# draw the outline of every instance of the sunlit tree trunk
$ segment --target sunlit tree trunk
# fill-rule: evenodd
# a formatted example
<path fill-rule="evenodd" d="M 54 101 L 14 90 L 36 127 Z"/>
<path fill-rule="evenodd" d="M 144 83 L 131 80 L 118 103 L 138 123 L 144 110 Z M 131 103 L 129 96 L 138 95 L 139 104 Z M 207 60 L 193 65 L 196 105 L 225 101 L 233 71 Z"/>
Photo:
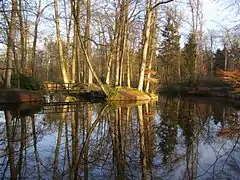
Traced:
<path fill-rule="evenodd" d="M 122 39 L 122 29 L 123 25 L 122 22 L 123 19 L 122 14 L 123 16 L 122 9 L 122 2 L 123 1 L 119 0 L 117 2 L 116 13 L 115 11 L 116 17 L 115 26 L 116 36 L 113 38 L 116 38 L 116 46 L 114 50 L 115 52 L 115 82 L 115 86 L 117 86 L 119 85 L 120 65 L 120 58 Z"/>
<path fill-rule="evenodd" d="M 144 81 L 144 77 L 146 65 L 148 52 L 149 43 L 150 35 L 151 23 L 153 11 L 152 13 L 152 0 L 147 0 L 146 3 L 146 7 L 145 26 L 143 34 L 143 38 L 144 40 L 142 54 L 140 72 L 139 80 L 138 85 L 138 90 L 142 91 L 143 89 Z"/>
<path fill-rule="evenodd" d="M 87 0 L 87 16 L 85 30 L 86 47 L 86 50 L 89 58 L 91 59 L 91 46 L 90 35 L 90 31 L 91 15 L 91 0 Z M 91 84 L 93 81 L 92 73 L 90 69 L 88 69 L 88 84 Z"/>
<path fill-rule="evenodd" d="M 131 77 L 130 73 L 131 75 L 130 68 L 131 68 L 130 65 L 130 54 L 129 41 L 127 40 L 126 44 L 126 48 L 128 52 L 127 53 L 127 58 L 126 56 L 127 62 L 127 87 L 131 88 L 129 87 L 131 87 Z"/>
<path fill-rule="evenodd" d="M 149 56 L 149 63 L 148 67 L 149 73 L 147 74 L 147 78 L 150 78 L 151 76 L 150 70 L 152 69 L 152 64 L 153 62 L 156 58 L 157 41 L 157 27 L 158 11 L 156 7 L 154 10 L 154 13 L 152 19 L 152 24 L 151 22 L 152 26 L 150 32 L 151 36 L 150 34 L 150 39 Z M 149 92 L 150 81 L 148 80 L 146 83 L 145 91 L 148 92 Z"/>
<path fill-rule="evenodd" d="M 76 81 L 76 65 L 77 49 L 77 43 L 78 45 L 77 40 L 77 34 L 76 30 L 77 32 L 76 28 L 77 28 L 75 24 L 74 25 L 74 35 L 73 40 L 72 55 L 72 83 L 75 83 Z"/>
<path fill-rule="evenodd" d="M 117 37 L 116 50 L 115 59 L 116 63 L 115 66 L 116 64 L 115 71 L 115 86 L 118 86 L 119 84 L 119 76 L 120 62 L 119 54 L 120 52 L 120 33 L 119 31 Z"/>
<path fill-rule="evenodd" d="M 93 77 L 94 77 L 101 88 L 104 94 L 108 97 L 109 97 L 109 93 L 108 92 L 104 86 L 102 82 L 99 78 L 94 70 L 91 62 L 88 55 L 86 50 L 84 46 L 84 44 L 82 40 L 79 28 L 77 28 L 77 34 L 79 43 L 80 41 L 81 48 L 84 54 L 84 56 L 86 60 L 87 64 L 93 75 Z M 76 23 L 77 27 L 79 27 L 79 22 L 77 20 L 76 13 L 74 9 L 73 8 L 74 23 Z"/>
<path fill-rule="evenodd" d="M 112 39 L 111 40 L 110 53 L 107 66 L 106 82 L 106 84 L 110 85 L 108 84 L 110 84 L 111 71 L 112 67 L 112 63 L 114 56 L 114 54 L 116 46 L 116 29 L 114 33 L 114 38 Z"/>
<path fill-rule="evenodd" d="M 13 64 L 14 55 L 13 52 L 14 45 L 15 31 L 16 18 L 17 8 L 17 0 L 12 0 L 12 5 L 11 18 L 9 26 L 8 40 L 7 43 L 7 67 L 5 73 L 6 71 L 5 78 L 5 87 L 7 88 L 11 88 L 11 79 Z"/>
<path fill-rule="evenodd" d="M 79 53 L 78 53 L 80 48 L 79 45 L 77 31 L 77 27 L 76 23 L 74 23 L 73 28 L 73 36 L 72 53 L 72 83 L 75 83 L 76 81 L 77 73 L 76 75 L 76 70 L 78 70 L 78 81 L 80 84 L 80 62 L 78 61 L 79 57 Z M 73 15 L 73 10 L 76 11 L 76 19 L 79 20 L 79 12 L 80 6 L 79 1 L 72 1 L 71 4 L 71 12 Z"/>
<path fill-rule="evenodd" d="M 68 83 L 70 82 L 69 79 L 65 65 L 65 61 L 63 53 L 63 48 L 60 32 L 59 18 L 58 11 L 58 1 L 56 0 L 54 0 L 54 4 L 55 16 L 56 32 L 57 38 L 58 49 L 59 57 L 59 61 L 60 65 L 63 78 L 64 83 Z"/>
<path fill-rule="evenodd" d="M 150 35 L 151 25 L 153 14 L 153 10 L 159 6 L 159 5 L 168 3 L 172 1 L 173 0 L 168 0 L 160 2 L 154 4 L 154 7 L 153 4 L 153 0 L 147 0 L 146 3 L 146 9 L 145 22 L 143 34 L 143 43 L 141 59 L 140 70 L 140 72 L 138 84 L 138 90 L 141 91 L 143 90 L 144 82 L 145 71 L 146 67 L 148 52 L 149 45 L 150 39 Z"/>
<path fill-rule="evenodd" d="M 122 45 L 121 49 L 120 60 L 119 79 L 119 85 L 122 86 L 123 74 L 123 67 L 124 63 L 123 63 L 126 56 L 127 50 L 127 41 L 129 25 L 128 18 L 129 1 L 130 0 L 124 0 L 122 3 L 121 7 L 123 12 L 124 12 L 123 17 L 124 24 L 122 26 L 122 34 L 121 47 Z"/>
<path fill-rule="evenodd" d="M 67 72 L 67 73 L 69 77 L 69 81 L 73 81 L 70 74 L 71 70 L 71 63 L 69 58 L 70 48 L 70 37 L 72 22 L 72 14 L 71 10 L 68 14 L 68 0 L 63 0 L 63 7 L 65 18 L 64 22 L 65 20 L 66 36 L 66 44 L 64 48 L 65 48 L 64 58 L 65 60 L 65 65 Z M 70 6 L 71 8 L 71 3 Z"/>

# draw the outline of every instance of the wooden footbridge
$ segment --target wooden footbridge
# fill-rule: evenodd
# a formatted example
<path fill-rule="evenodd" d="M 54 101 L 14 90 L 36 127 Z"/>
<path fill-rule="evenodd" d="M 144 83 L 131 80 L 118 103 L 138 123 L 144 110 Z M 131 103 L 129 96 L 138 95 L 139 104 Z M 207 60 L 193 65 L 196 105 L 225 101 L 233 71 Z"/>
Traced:
<path fill-rule="evenodd" d="M 44 86 L 45 86 L 43 90 L 29 90 L 14 88 L 6 89 L 8 88 L 0 89 L 0 104 L 12 104 L 17 103 L 36 102 L 40 102 L 45 101 L 45 97 L 46 97 L 54 95 L 62 95 L 73 96 L 79 99 L 90 101 L 92 100 L 96 100 L 105 99 L 105 96 L 101 90 L 97 85 L 90 85 L 78 83 L 45 83 Z"/>
<path fill-rule="evenodd" d="M 86 92 L 90 91 L 90 86 L 88 84 L 78 83 L 55 83 L 49 82 L 51 83 L 46 82 L 44 85 L 45 90 L 49 92 L 58 92 L 73 93 Z"/>
<path fill-rule="evenodd" d="M 101 88 L 96 85 L 92 84 L 91 85 L 87 84 L 79 83 L 48 83 L 48 82 L 44 84 L 45 90 L 44 88 L 45 93 L 50 94 L 60 93 L 63 94 L 80 97 L 85 97 L 91 99 L 105 98 L 105 96 L 102 92 Z"/>

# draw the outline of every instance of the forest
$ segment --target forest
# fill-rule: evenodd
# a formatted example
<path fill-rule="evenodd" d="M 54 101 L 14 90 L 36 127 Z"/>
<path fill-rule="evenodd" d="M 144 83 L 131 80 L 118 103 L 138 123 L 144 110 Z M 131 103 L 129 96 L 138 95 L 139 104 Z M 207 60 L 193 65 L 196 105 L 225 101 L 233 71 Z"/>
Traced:
<path fill-rule="evenodd" d="M 203 5 L 207 3 L 203 0 L 186 0 L 182 1 L 166 0 L 88 0 L 78 0 L 72 1 L 66 0 L 54 1 L 38 0 L 31 1 L 23 0 L 1 0 L 0 5 L 0 38 L 1 48 L 0 55 L 1 87 L 13 87 L 13 77 L 32 83 L 36 81 L 47 82 L 80 83 L 87 84 L 98 83 L 106 94 L 108 93 L 105 85 L 116 87 L 120 86 L 133 87 L 146 92 L 154 92 L 158 87 L 167 88 L 179 84 L 196 84 L 203 80 L 219 81 L 219 70 L 234 72 L 240 68 L 239 53 L 240 40 L 238 12 L 239 1 L 218 1 L 219 5 L 227 12 L 236 13 L 236 18 L 230 26 L 218 25 L 214 28 L 205 27 Z"/>
<path fill-rule="evenodd" d="M 198 179 L 239 179 L 240 165 L 239 153 L 240 149 L 240 36 L 240 0 L 31 0 L 0 0 L 0 173 L 0 179 L 144 179 Z M 102 101 L 93 101 L 79 98 L 79 89 L 74 89 L 76 84 L 86 87 L 96 87 L 108 97 Z M 170 91 L 180 87 L 189 87 L 189 92 L 206 91 L 214 97 L 168 96 L 159 93 L 165 90 Z M 65 86 L 62 92 L 44 90 L 45 83 Z M 124 94 L 126 98 L 117 103 L 110 100 L 111 95 L 119 97 Z M 130 99 L 131 93 L 146 98 L 147 102 L 140 98 Z M 219 11 L 214 17 L 207 17 L 215 13 L 213 6 Z M 72 97 L 69 90 L 78 91 Z M 126 100 L 143 100 L 138 102 L 123 101 Z M 226 89 L 227 98 L 221 98 L 224 94 Z M 234 98 L 230 96 L 235 87 Z M 120 88 L 122 95 L 116 94 Z M 210 27 L 208 19 L 212 19 Z M 151 101 L 155 96 L 157 101 Z"/>

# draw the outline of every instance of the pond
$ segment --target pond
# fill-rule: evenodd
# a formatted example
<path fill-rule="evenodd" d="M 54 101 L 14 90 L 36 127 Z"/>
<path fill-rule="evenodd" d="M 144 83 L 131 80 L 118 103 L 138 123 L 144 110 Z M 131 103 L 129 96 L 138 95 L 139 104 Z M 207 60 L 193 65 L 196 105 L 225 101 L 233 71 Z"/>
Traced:
<path fill-rule="evenodd" d="M 176 98 L 169 98 L 160 96 L 159 101 L 146 104 L 130 105 L 125 104 L 121 106 L 112 104 L 79 102 L 74 103 L 50 104 L 44 106 L 33 104 L 28 105 L 22 104 L 16 107 L 1 107 L 0 116 L 0 179 L 92 179 L 161 179 L 165 180 L 176 179 L 240 179 L 240 145 L 239 141 L 240 133 L 240 112 L 222 99 Z"/>

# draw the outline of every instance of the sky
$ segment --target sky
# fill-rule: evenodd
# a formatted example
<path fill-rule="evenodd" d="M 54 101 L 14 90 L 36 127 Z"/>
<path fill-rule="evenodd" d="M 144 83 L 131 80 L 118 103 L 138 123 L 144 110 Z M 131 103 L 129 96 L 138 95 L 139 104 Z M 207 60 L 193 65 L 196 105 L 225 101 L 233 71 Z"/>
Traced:
<path fill-rule="evenodd" d="M 205 29 L 218 29 L 222 27 L 226 27 L 228 28 L 232 27 L 235 20 L 237 20 L 236 13 L 237 12 L 234 12 L 233 8 L 226 8 L 228 4 L 224 4 L 216 1 L 210 0 L 203 0 L 203 7 L 204 21 Z M 228 0 L 222 0 L 222 2 L 225 1 L 225 2 Z"/>
<path fill-rule="evenodd" d="M 226 8 L 228 5 L 225 3 L 229 0 L 202 0 L 203 6 L 202 8 L 203 12 L 203 30 L 204 32 L 208 32 L 208 30 L 218 30 L 219 32 L 219 38 L 215 41 L 217 42 L 221 42 L 221 39 L 222 40 L 220 36 L 227 30 L 231 29 L 234 25 L 235 24 L 236 25 L 237 18 L 240 19 L 240 16 L 237 15 L 236 10 L 237 9 L 231 8 Z M 180 42 L 182 48 L 184 45 L 187 39 L 187 35 L 189 34 L 190 27 L 187 23 L 183 23 L 181 28 L 180 29 L 181 38 Z M 180 10 L 184 13 L 184 17 L 186 18 L 190 18 L 191 13 L 190 12 L 190 8 L 185 5 L 183 5 Z M 222 43 L 217 43 L 215 49 L 221 47 L 222 47 Z M 189 1 L 187 0 L 182 0 L 182 2 L 187 2 Z"/>
<path fill-rule="evenodd" d="M 230 9 L 226 9 L 227 4 L 222 4 L 227 1 L 229 0 L 202 0 L 203 2 L 203 10 L 204 28 L 205 32 L 207 29 L 218 29 L 231 28 L 233 25 L 233 21 L 234 21 L 238 20 L 236 19 L 237 17 L 236 12 L 233 12 L 233 9 L 229 8 Z M 188 31 L 186 27 L 183 27 L 181 31 L 182 36 L 186 36 L 188 33 Z M 185 13 L 183 14 L 188 14 L 189 9 L 185 7 L 182 8 L 184 9 L 180 9 Z M 46 27 L 44 25 L 40 31 L 40 33 L 45 31 L 46 33 L 46 28 L 47 28 L 49 32 L 49 27 Z M 53 0 L 43 0 L 44 3 L 48 3 Z M 189 0 L 178 0 L 178 2 L 185 2 L 185 3 Z M 0 52 L 3 48 L 3 47 L 0 43 Z M 185 41 L 183 37 L 181 44 Z M 54 32 L 54 28 L 51 28 L 53 31 Z M 240 20 L 240 15 L 239 18 Z"/>

